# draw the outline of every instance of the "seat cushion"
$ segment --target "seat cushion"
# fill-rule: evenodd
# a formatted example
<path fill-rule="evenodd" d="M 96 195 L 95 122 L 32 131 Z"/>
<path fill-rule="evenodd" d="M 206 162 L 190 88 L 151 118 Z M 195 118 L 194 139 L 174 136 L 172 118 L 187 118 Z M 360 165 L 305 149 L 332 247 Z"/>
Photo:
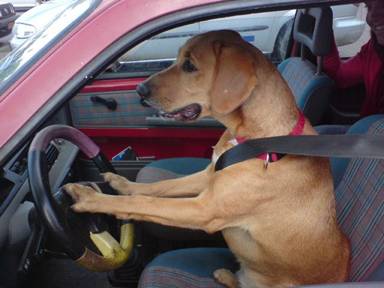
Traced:
<path fill-rule="evenodd" d="M 288 84 L 294 95 L 298 106 L 308 118 L 313 125 L 318 124 L 322 118 L 328 106 L 330 94 L 332 93 L 334 85 L 334 81 L 329 78 L 328 76 L 323 73 L 316 75 L 316 67 L 309 61 L 296 57 L 292 57 L 282 62 L 278 67 L 278 69 Z"/>
<path fill-rule="evenodd" d="M 353 125 L 348 129 L 347 134 L 362 134 L 367 132 L 373 123 L 374 123 L 381 119 L 384 119 L 384 115 L 373 115 L 360 120 Z M 339 184 L 343 176 L 350 161 L 350 159 L 335 158 L 331 158 L 331 165 L 334 182 L 336 188 Z M 326 133 L 325 129 L 322 130 L 324 131 L 320 131 L 322 135 L 323 134 L 322 132 Z"/>
<path fill-rule="evenodd" d="M 145 183 L 149 183 L 164 180 L 176 178 L 198 172 L 206 168 L 210 164 L 210 159 L 204 158 L 183 157 L 179 158 L 171 158 L 154 161 L 147 165 L 139 171 L 136 180 L 138 182 Z"/>
<path fill-rule="evenodd" d="M 384 260 L 384 160 L 357 159 L 353 159 L 348 162 L 346 170 L 342 179 L 336 190 L 337 216 L 342 229 L 350 240 L 352 256 L 350 276 L 351 281 L 365 281 L 377 269 Z M 368 132 L 371 134 L 384 134 L 384 118 L 372 124 Z"/>
<path fill-rule="evenodd" d="M 153 260 L 145 269 L 142 274 L 138 287 L 155 288 L 160 288 L 164 287 L 171 288 L 181 287 L 186 288 L 209 288 L 224 287 L 213 280 L 213 272 L 218 269 L 225 268 L 234 272 L 239 269 L 237 262 L 231 252 L 225 248 L 191 248 L 172 251 L 162 254 Z"/>

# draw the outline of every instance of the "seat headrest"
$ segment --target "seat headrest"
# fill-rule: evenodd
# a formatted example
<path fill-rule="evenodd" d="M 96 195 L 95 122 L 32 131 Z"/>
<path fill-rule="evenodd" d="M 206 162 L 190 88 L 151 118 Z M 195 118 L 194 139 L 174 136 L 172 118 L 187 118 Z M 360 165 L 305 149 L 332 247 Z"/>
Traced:
<path fill-rule="evenodd" d="M 331 42 L 333 38 L 333 32 L 332 28 L 333 20 L 333 16 L 332 9 L 328 7 L 318 7 L 312 8 L 299 10 L 296 16 L 293 33 L 293 36 L 296 41 L 308 47 L 312 53 L 316 56 L 324 56 L 330 53 L 331 46 Z"/>

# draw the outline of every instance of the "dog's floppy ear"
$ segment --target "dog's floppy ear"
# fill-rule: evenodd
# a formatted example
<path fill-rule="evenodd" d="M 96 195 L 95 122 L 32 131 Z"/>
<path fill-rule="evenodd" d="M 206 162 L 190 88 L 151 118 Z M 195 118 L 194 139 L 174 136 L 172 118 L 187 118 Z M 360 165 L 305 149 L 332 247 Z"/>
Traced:
<path fill-rule="evenodd" d="M 230 113 L 243 104 L 250 95 L 256 84 L 256 78 L 254 68 L 254 62 L 253 58 L 247 50 L 237 45 L 230 45 L 226 46 L 219 42 L 215 42 L 213 45 L 213 49 L 216 56 L 216 73 L 211 90 L 211 102 L 212 110 L 223 115 Z"/>

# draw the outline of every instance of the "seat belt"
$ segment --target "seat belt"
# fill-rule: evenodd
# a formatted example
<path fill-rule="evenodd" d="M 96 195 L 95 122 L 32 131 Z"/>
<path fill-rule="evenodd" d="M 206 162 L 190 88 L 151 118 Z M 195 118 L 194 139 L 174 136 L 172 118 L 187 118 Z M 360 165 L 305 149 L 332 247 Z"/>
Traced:
<path fill-rule="evenodd" d="M 218 159 L 215 165 L 215 171 L 219 171 L 227 167 L 243 161 L 255 158 L 260 155 L 265 153 L 269 154 L 273 153 L 280 154 L 285 154 L 303 156 L 325 157 L 346 158 L 357 158 L 380 159 L 384 159 L 384 135 L 375 135 L 365 134 L 361 135 L 353 134 L 347 135 L 312 135 L 290 136 L 282 136 L 266 138 L 251 139 L 237 145 L 223 153 Z"/>

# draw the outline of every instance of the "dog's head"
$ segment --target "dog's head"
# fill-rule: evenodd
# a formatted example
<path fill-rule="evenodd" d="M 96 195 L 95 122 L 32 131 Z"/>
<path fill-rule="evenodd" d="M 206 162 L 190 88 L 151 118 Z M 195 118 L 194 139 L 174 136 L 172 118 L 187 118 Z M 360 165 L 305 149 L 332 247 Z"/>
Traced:
<path fill-rule="evenodd" d="M 165 70 L 152 76 L 144 82 L 138 85 L 137 92 L 144 99 L 146 103 L 162 111 L 163 116 L 180 120 L 194 120 L 200 117 L 212 115 L 227 115 L 242 105 L 251 94 L 256 85 L 255 64 L 256 60 L 251 51 L 250 45 L 244 41 L 237 32 L 226 30 L 203 33 L 192 38 L 180 49 L 176 63 Z"/>

